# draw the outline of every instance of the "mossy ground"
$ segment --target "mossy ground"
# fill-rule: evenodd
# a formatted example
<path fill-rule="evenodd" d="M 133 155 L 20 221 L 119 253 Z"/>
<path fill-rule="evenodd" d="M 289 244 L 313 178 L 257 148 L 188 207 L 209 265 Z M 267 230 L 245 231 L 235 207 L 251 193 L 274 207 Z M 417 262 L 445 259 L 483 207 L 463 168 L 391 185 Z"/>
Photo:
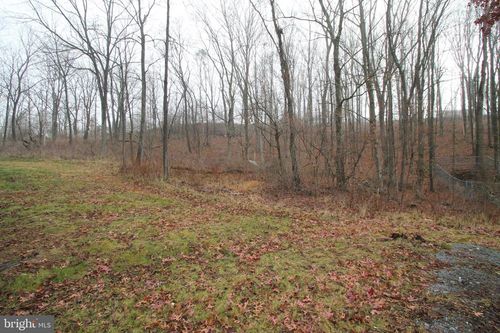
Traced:
<path fill-rule="evenodd" d="M 381 332 L 416 330 L 414 317 L 421 315 L 432 300 L 423 290 L 430 280 L 429 268 L 434 265 L 433 254 L 455 242 L 473 242 L 498 247 L 498 224 L 483 215 L 444 215 L 437 217 L 414 210 L 369 214 L 365 211 L 327 205 L 320 211 L 306 205 L 287 205 L 287 201 L 271 200 L 254 192 L 235 196 L 229 192 L 207 193 L 185 184 L 150 181 L 139 182 L 116 173 L 117 167 L 110 162 L 35 160 L 0 160 L 0 262 L 17 261 L 17 265 L 0 273 L 0 314 L 52 314 L 56 316 L 57 328 L 64 332 L 123 332 L 200 330 L 208 327 L 221 331 L 262 332 L 282 331 Z M 419 234 L 426 242 L 403 239 L 390 240 L 391 233 Z"/>

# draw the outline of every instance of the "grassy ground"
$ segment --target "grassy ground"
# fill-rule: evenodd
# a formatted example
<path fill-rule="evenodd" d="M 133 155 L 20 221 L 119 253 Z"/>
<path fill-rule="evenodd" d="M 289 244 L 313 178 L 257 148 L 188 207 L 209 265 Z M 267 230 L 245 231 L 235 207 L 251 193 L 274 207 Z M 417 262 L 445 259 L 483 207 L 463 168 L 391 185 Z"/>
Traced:
<path fill-rule="evenodd" d="M 411 209 L 370 213 L 363 204 L 354 209 L 328 197 L 271 198 L 256 191 L 258 181 L 238 182 L 218 190 L 208 190 L 174 179 L 173 183 L 137 181 L 115 173 L 118 167 L 109 162 L 26 160 L 1 160 L 0 165 L 0 264 L 9 268 L 0 273 L 0 314 L 52 314 L 56 316 L 57 328 L 63 332 L 87 331 L 92 332 L 192 331 L 213 328 L 218 331 L 271 332 L 293 331 L 372 332 L 412 331 L 416 329 L 415 318 L 425 316 L 436 299 L 424 290 L 433 277 L 429 271 L 436 265 L 433 254 L 455 242 L 472 242 L 498 248 L 498 225 L 483 214 L 427 214 Z M 390 239 L 391 233 L 403 233 L 410 238 Z M 425 243 L 411 238 L 417 234 L 425 238 Z"/>

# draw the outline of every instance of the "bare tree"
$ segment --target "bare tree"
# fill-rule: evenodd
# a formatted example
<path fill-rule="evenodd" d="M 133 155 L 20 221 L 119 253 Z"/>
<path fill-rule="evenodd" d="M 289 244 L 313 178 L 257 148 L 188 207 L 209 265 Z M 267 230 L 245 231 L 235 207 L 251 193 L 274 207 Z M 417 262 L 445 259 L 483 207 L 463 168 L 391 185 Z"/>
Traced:
<path fill-rule="evenodd" d="M 250 79 L 252 59 L 255 55 L 254 53 L 258 34 L 255 17 L 255 12 L 249 8 L 245 10 L 244 17 L 239 17 L 240 24 L 236 34 L 240 59 L 241 65 L 237 66 L 238 80 L 238 84 L 242 98 L 242 115 L 244 126 L 243 157 L 244 161 L 248 160 L 248 153 L 250 145 L 250 135 L 249 128 L 251 119 L 250 116 L 250 94 L 251 84 Z"/>
<path fill-rule="evenodd" d="M 9 63 L 10 70 L 9 71 L 9 77 L 7 83 L 7 88 L 9 100 L 7 104 L 6 123 L 8 119 L 8 109 L 11 105 L 10 125 L 11 129 L 11 139 L 15 142 L 18 138 L 16 127 L 18 126 L 17 119 L 21 98 L 30 88 L 26 80 L 27 76 L 28 70 L 35 55 L 35 49 L 33 44 L 32 46 L 32 41 L 23 41 L 21 50 L 20 50 L 19 54 L 12 54 Z M 3 142 L 5 143 L 7 127 L 7 122 L 5 125 Z"/>
<path fill-rule="evenodd" d="M 334 9 L 329 1 L 327 4 L 324 0 L 318 0 L 323 15 L 327 33 L 333 44 L 333 62 L 334 78 L 335 108 L 334 114 L 335 120 L 335 132 L 336 154 L 335 158 L 336 172 L 336 181 L 339 188 L 346 189 L 345 155 L 343 123 L 343 103 L 347 100 L 343 98 L 342 89 L 342 69 L 340 57 L 340 48 L 341 38 L 344 26 L 345 11 L 344 10 L 344 0 L 339 1 Z M 338 22 L 336 28 L 334 25 L 334 20 L 331 16 L 332 10 L 336 15 Z"/>
<path fill-rule="evenodd" d="M 497 175 L 500 175 L 500 145 L 499 122 L 497 98 L 500 98 L 500 92 L 498 92 L 497 82 L 495 76 L 496 71 L 500 77 L 500 72 L 499 67 L 500 63 L 499 56 L 497 49 L 499 44 L 498 40 L 500 37 L 498 30 L 490 35 L 489 40 L 490 65 L 489 76 L 490 80 L 489 84 L 490 88 L 490 103 L 491 115 L 492 131 L 493 141 L 494 159 Z"/>
<path fill-rule="evenodd" d="M 375 167 L 378 187 L 382 180 L 379 158 L 379 144 L 376 132 L 376 120 L 374 86 L 375 73 L 373 67 L 370 56 L 365 14 L 363 0 L 358 0 L 359 12 L 359 25 L 361 37 L 363 60 L 363 70 L 365 78 L 369 101 L 369 126 L 370 138 L 372 149 L 372 157 Z"/>
<path fill-rule="evenodd" d="M 278 53 L 280 63 L 281 73 L 284 89 L 284 97 L 285 113 L 287 117 L 288 123 L 289 139 L 288 137 L 289 150 L 292 168 L 292 179 L 294 188 L 298 191 L 301 187 L 301 182 L 300 178 L 296 144 L 295 139 L 296 135 L 295 120 L 295 113 L 294 109 L 295 105 L 292 88 L 290 64 L 290 60 L 287 54 L 284 39 L 284 33 L 283 29 L 279 24 L 276 12 L 275 0 L 269 0 L 269 2 L 271 9 L 272 20 L 274 28 L 275 38 L 266 25 L 265 20 L 260 12 L 258 12 L 256 7 L 252 2 L 252 5 L 259 14 L 270 37 Z"/>
<path fill-rule="evenodd" d="M 101 0 L 100 3 L 105 14 L 105 21 L 102 27 L 90 15 L 88 0 L 69 0 L 65 1 L 55 0 L 29 0 L 29 4 L 34 14 L 33 20 L 62 42 L 65 47 L 79 52 L 90 60 L 89 70 L 94 74 L 98 88 L 101 107 L 101 154 L 106 153 L 106 145 L 107 133 L 106 126 L 108 111 L 108 103 L 109 83 L 112 66 L 112 57 L 119 42 L 124 36 L 126 29 L 122 27 L 117 29 L 121 14 L 116 7 L 115 1 L 109 0 Z M 62 30 L 57 28 L 44 13 L 44 9 L 55 15 L 65 23 L 66 27 Z M 67 29 L 65 34 L 64 29 Z"/>
<path fill-rule="evenodd" d="M 163 84 L 163 120 L 162 143 L 163 150 L 162 148 L 163 179 L 167 180 L 169 176 L 169 168 L 168 145 L 168 109 L 169 105 L 168 94 L 168 86 L 169 52 L 170 26 L 170 0 L 167 0 L 166 24 L 165 37 L 164 71 Z"/>
<path fill-rule="evenodd" d="M 128 5 L 124 5 L 125 8 L 137 25 L 139 30 L 140 56 L 141 104 L 141 110 L 138 145 L 136 157 L 136 163 L 140 166 L 144 155 L 144 139 L 146 127 L 146 103 L 147 95 L 146 60 L 146 34 L 145 29 L 146 23 L 155 5 L 155 1 L 154 0 L 145 7 L 147 8 L 143 8 L 142 0 L 129 0 Z"/>

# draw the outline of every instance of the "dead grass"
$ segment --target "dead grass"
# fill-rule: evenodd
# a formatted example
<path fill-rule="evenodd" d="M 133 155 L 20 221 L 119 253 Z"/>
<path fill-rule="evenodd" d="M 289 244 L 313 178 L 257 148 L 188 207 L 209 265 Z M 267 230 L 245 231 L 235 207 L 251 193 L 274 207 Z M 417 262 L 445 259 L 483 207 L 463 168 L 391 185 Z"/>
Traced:
<path fill-rule="evenodd" d="M 228 152 L 227 140 L 223 135 L 223 127 L 217 129 L 217 135 L 210 137 L 208 146 L 201 137 L 199 146 L 192 137 L 190 153 L 185 138 L 172 136 L 169 146 L 171 165 L 175 172 L 184 170 L 196 174 L 236 174 L 240 173 L 249 174 L 254 178 L 264 181 L 267 188 L 277 192 L 286 192 L 292 189 L 290 177 L 291 170 L 286 143 L 282 137 L 282 149 L 284 170 L 280 171 L 275 147 L 264 144 L 264 154 L 265 162 L 261 163 L 255 147 L 255 142 L 251 142 L 248 159 L 256 161 L 260 166 L 256 167 L 243 158 L 242 137 L 232 138 L 230 152 Z M 335 187 L 333 174 L 335 170 L 327 171 L 324 158 L 318 152 L 303 143 L 304 137 L 318 141 L 314 144 L 319 147 L 320 128 L 305 128 L 299 122 L 298 158 L 304 191 L 317 194 L 334 191 Z M 47 141 L 43 147 L 34 146 L 27 149 L 20 143 L 10 143 L 0 149 L 2 156 L 73 159 L 101 159 L 99 142 L 95 141 L 93 137 L 87 141 L 77 138 L 73 145 L 69 146 L 65 138 L 61 137 L 55 142 Z M 135 162 L 136 144 L 127 140 L 125 147 L 125 165 L 121 170 L 142 179 L 152 179 L 160 177 L 162 171 L 160 133 L 147 132 L 147 144 L 143 163 L 138 166 Z M 435 138 L 436 146 L 436 157 L 463 156 L 471 155 L 470 137 L 464 137 L 461 128 L 461 120 L 457 118 L 455 126 L 455 146 L 452 137 L 453 124 L 451 119 L 445 118 L 443 135 L 438 134 Z M 372 192 L 376 190 L 374 185 L 375 171 L 369 148 L 366 144 L 356 169 L 349 181 L 349 189 L 354 192 Z M 346 170 L 350 173 L 359 151 L 368 137 L 368 128 L 360 128 L 360 133 L 355 134 L 356 141 L 346 140 L 346 152 L 348 159 Z M 406 203 L 411 202 L 414 196 L 413 192 L 416 181 L 416 152 L 413 150 L 412 171 L 405 175 L 408 193 L 402 195 L 395 193 L 393 199 L 398 200 L 402 197 Z M 122 161 L 121 142 L 109 141 L 105 158 L 117 161 Z M 399 176 L 401 146 L 398 137 L 398 128 L 397 123 L 395 127 L 396 140 L 395 144 L 396 156 L 396 175 Z M 485 146 L 485 154 L 492 157 L 492 148 Z M 425 146 L 425 159 L 429 155 Z M 335 155 L 330 162 L 334 164 Z M 487 133 L 483 142 L 487 142 Z M 349 138 L 354 134 L 348 132 Z M 416 149 L 414 141 L 412 149 Z M 429 163 L 425 161 L 426 169 Z M 424 185 L 427 192 L 428 185 Z M 331 133 L 325 133 L 329 137 Z"/>

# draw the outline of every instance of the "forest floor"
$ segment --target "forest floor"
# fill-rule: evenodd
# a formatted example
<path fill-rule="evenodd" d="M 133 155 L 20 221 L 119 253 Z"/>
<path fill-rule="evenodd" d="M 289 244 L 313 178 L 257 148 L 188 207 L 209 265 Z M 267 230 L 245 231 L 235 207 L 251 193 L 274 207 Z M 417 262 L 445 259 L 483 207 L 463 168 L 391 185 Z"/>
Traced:
<path fill-rule="evenodd" d="M 478 244 L 487 249 L 500 249 L 498 220 L 483 213 L 442 211 L 438 214 L 414 207 L 371 211 L 368 205 L 353 206 L 329 196 L 269 195 L 260 190 L 262 184 L 259 180 L 220 175 L 201 176 L 179 171 L 170 182 L 139 180 L 118 173 L 118 166 L 110 162 L 19 159 L 1 159 L 0 164 L 0 314 L 55 314 L 57 330 L 62 332 L 207 331 L 275 332 L 292 331 L 373 332 L 424 331 L 435 325 L 444 307 L 456 315 L 483 321 L 491 329 L 497 321 L 497 310 L 498 293 L 482 293 L 481 301 L 465 307 L 462 294 L 434 292 L 437 284 L 456 277 L 439 273 L 448 263 L 442 259 L 457 249 L 455 243 Z M 498 278 L 497 268 L 492 274 Z"/>

